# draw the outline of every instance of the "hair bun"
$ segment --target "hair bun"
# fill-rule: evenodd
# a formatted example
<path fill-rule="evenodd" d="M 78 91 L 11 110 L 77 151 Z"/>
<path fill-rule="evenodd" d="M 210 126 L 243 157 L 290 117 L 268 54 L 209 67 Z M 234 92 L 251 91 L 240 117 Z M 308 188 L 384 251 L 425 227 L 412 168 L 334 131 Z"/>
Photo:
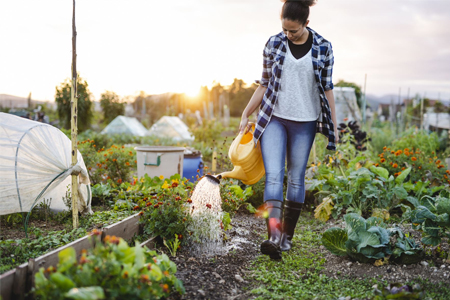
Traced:
<path fill-rule="evenodd" d="M 297 2 L 309 7 L 315 5 L 317 2 L 317 0 L 282 0 L 280 1 L 284 3 L 289 2 Z"/>

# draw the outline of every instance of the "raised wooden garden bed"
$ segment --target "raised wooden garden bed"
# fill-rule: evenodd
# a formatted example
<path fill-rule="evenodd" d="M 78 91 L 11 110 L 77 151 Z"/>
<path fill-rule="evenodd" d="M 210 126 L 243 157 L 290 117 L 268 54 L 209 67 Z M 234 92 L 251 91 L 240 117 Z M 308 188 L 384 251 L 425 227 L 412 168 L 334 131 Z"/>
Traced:
<path fill-rule="evenodd" d="M 86 236 L 34 259 L 30 259 L 28 263 L 25 263 L 1 275 L 0 276 L 0 294 L 3 300 L 12 300 L 25 299 L 27 294 L 34 285 L 34 275 L 38 272 L 41 267 L 46 268 L 52 266 L 56 266 L 59 260 L 58 253 L 64 249 L 72 246 L 75 250 L 79 260 L 82 250 L 94 247 L 94 241 L 89 238 L 91 236 Z M 136 214 L 121 221 L 103 228 L 99 231 L 102 231 L 102 241 L 106 235 L 108 235 L 120 237 L 128 241 L 136 235 L 140 233 L 139 218 L 139 214 Z M 150 248 L 154 246 L 154 237 L 149 239 L 141 244 Z M 31 299 L 29 296 L 27 299 Z"/>

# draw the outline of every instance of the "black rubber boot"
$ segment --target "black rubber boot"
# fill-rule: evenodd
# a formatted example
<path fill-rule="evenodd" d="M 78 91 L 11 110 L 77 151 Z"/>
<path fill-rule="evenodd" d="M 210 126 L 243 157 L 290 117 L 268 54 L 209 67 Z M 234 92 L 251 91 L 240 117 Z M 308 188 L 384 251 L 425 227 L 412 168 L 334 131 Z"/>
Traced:
<path fill-rule="evenodd" d="M 292 246 L 292 239 L 294 235 L 295 228 L 302 208 L 303 203 L 286 200 L 285 201 L 283 218 L 282 227 L 282 235 L 280 245 L 281 251 L 289 251 Z"/>
<path fill-rule="evenodd" d="M 282 259 L 281 254 L 280 244 L 281 238 L 281 227 L 282 205 L 282 201 L 278 200 L 267 200 L 265 203 L 267 207 L 269 214 L 269 218 L 267 219 L 268 229 L 268 240 L 265 240 L 261 245 L 261 252 L 266 255 L 269 255 L 271 259 L 278 260 Z"/>

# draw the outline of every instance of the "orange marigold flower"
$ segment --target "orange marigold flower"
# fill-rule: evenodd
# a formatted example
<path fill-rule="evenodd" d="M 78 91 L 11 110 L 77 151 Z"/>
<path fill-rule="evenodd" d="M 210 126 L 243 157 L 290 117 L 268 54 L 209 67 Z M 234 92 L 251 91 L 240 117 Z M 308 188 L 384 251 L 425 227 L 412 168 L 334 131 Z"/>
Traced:
<path fill-rule="evenodd" d="M 438 160 L 437 159 L 436 164 L 440 164 L 441 162 L 442 161 Z"/>
<path fill-rule="evenodd" d="M 401 169 L 402 171 L 405 170 L 405 167 L 402 167 Z"/>
<path fill-rule="evenodd" d="M 395 152 L 395 155 L 398 156 L 402 154 L 404 152 L 401 150 L 399 150 Z"/>
<path fill-rule="evenodd" d="M 398 166 L 397 162 L 396 164 L 395 162 L 392 166 L 393 168 L 397 168 Z"/>
<path fill-rule="evenodd" d="M 132 209 L 134 210 L 138 210 L 140 208 L 139 205 L 137 205 Z"/>
<path fill-rule="evenodd" d="M 113 162 L 116 162 L 118 160 L 115 158 L 114 157 Z"/>
<path fill-rule="evenodd" d="M 117 181 L 120 185 L 122 183 L 122 179 L 118 179 Z"/>
<path fill-rule="evenodd" d="M 407 156 L 411 155 L 410 154 L 410 152 L 406 151 L 403 153 Z"/>
<path fill-rule="evenodd" d="M 376 163 L 375 166 L 378 167 L 379 165 L 379 163 Z"/>
<path fill-rule="evenodd" d="M 442 176 L 446 179 L 448 179 L 448 176 L 445 174 Z"/>
<path fill-rule="evenodd" d="M 413 161 L 417 161 L 417 158 L 416 157 L 412 157 L 411 160 Z"/>
<path fill-rule="evenodd" d="M 128 271 L 125 271 L 122 276 L 124 279 L 128 278 Z"/>
<path fill-rule="evenodd" d="M 386 150 L 388 148 L 385 146 L 384 145 L 383 150 Z"/>
<path fill-rule="evenodd" d="M 406 148 L 405 147 L 404 152 L 409 152 L 409 150 L 410 149 Z"/>
<path fill-rule="evenodd" d="M 450 170 L 446 170 L 446 173 L 449 174 L 450 174 Z"/>
<path fill-rule="evenodd" d="M 383 163 L 387 160 L 383 158 L 381 158 L 380 162 Z"/>
<path fill-rule="evenodd" d="M 129 166 L 131 164 L 128 162 L 126 162 L 126 165 Z"/>
<path fill-rule="evenodd" d="M 392 154 L 394 154 L 396 152 L 392 150 L 391 153 Z"/>
<path fill-rule="evenodd" d="M 417 168 L 422 169 L 422 167 L 420 166 Z"/>
<path fill-rule="evenodd" d="M 172 187 L 174 188 L 178 186 L 178 181 L 177 183 L 176 181 L 172 183 Z"/>
<path fill-rule="evenodd" d="M 144 211 L 140 211 L 139 214 L 141 217 L 144 213 Z"/>
<path fill-rule="evenodd" d="M 444 168 L 444 165 L 440 165 L 439 164 L 438 169 Z"/>

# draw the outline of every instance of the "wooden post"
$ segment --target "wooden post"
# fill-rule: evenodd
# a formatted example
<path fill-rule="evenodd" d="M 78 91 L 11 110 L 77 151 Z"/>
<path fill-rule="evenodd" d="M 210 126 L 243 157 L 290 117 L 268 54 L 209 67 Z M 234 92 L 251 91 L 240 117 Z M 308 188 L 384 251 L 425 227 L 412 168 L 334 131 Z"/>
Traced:
<path fill-rule="evenodd" d="M 73 0 L 73 9 L 72 32 L 72 77 L 71 100 L 71 127 L 72 155 L 72 166 L 75 166 L 77 163 L 77 152 L 78 154 L 77 145 L 77 81 L 76 58 L 76 35 L 77 35 L 75 23 L 75 0 Z M 78 174 L 72 174 L 72 189 L 71 187 L 72 203 L 73 229 L 78 228 Z"/>

